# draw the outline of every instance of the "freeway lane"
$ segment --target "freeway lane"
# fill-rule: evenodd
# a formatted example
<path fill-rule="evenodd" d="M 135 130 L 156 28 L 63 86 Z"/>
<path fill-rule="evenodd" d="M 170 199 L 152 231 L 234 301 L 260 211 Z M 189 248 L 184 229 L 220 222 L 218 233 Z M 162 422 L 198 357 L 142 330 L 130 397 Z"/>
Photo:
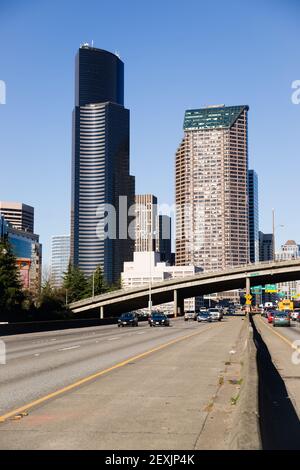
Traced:
<path fill-rule="evenodd" d="M 70 381 L 70 370 L 80 370 L 81 376 L 87 376 L 90 362 L 100 370 L 112 363 L 116 365 L 95 379 L 34 407 L 28 409 L 29 414 L 19 420 L 9 419 L 0 424 L 0 449 L 184 449 L 225 447 L 225 441 L 230 433 L 231 394 L 237 393 L 235 385 L 230 385 L 230 380 L 220 383 L 220 376 L 227 373 L 231 379 L 238 376 L 241 365 L 238 353 L 244 346 L 247 323 L 244 318 L 227 318 L 223 322 L 210 324 L 186 323 L 181 319 L 174 321 L 171 328 L 151 328 L 145 325 L 138 328 L 121 329 L 109 327 L 97 329 L 98 343 L 83 332 L 71 338 L 75 341 L 65 343 L 53 333 L 47 336 L 47 344 L 41 344 L 41 356 L 37 358 L 37 365 L 44 355 L 50 361 L 63 358 L 64 364 L 57 362 L 53 370 L 46 368 L 47 360 L 36 377 L 44 377 L 37 389 L 41 392 L 41 383 L 48 377 L 50 383 L 63 377 L 62 382 Z M 24 394 L 32 393 L 33 383 L 29 368 L 26 376 L 14 381 L 14 372 L 6 373 L 6 398 L 21 386 Z M 26 344 L 17 345 L 13 340 L 11 352 L 13 368 L 17 362 L 34 364 L 34 357 L 29 358 L 29 343 L 26 337 Z M 218 418 L 212 433 L 207 430 L 212 423 L 211 408 L 217 396 L 219 401 Z M 58 349 L 53 349 L 50 339 L 59 339 Z M 15 360 L 13 354 L 19 354 L 26 349 L 24 359 L 20 356 Z M 78 361 L 80 354 L 84 355 L 82 362 Z M 134 356 L 135 358 L 124 362 L 125 358 Z M 228 361 L 233 353 L 236 360 Z M 1 368 L 1 375 L 5 367 L 10 368 L 9 364 Z M 150 354 L 139 354 L 151 350 Z M 79 346 L 80 348 L 64 349 Z"/>
<path fill-rule="evenodd" d="M 7 365 L 0 365 L 0 381 L 1 385 L 0 402 L 0 416 L 11 409 L 16 408 L 83 378 L 98 371 L 112 366 L 117 363 L 167 342 L 197 330 L 201 331 L 206 329 L 209 325 L 187 322 L 180 319 L 171 321 L 172 327 L 160 327 L 150 328 L 146 322 L 141 322 L 138 328 L 127 327 L 119 328 L 115 325 L 110 325 L 84 329 L 30 334 L 16 336 L 2 337 L 6 344 L 7 358 Z M 208 327 L 216 328 L 220 325 L 214 324 Z"/>

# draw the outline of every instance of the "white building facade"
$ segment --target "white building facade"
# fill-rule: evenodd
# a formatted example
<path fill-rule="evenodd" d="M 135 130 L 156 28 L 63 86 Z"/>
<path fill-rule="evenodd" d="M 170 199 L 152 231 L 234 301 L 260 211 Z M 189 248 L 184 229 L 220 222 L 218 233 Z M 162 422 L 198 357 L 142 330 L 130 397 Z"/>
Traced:
<path fill-rule="evenodd" d="M 153 252 L 134 252 L 134 260 L 131 262 L 125 262 L 123 271 L 121 275 L 122 288 L 127 289 L 143 286 L 149 286 L 162 281 L 191 276 L 202 270 L 192 265 L 182 266 L 170 266 L 165 262 L 160 262 L 160 253 L 151 251 Z M 184 306 L 185 310 L 194 310 L 200 307 L 200 299 L 196 297 L 197 298 L 185 299 Z M 154 307 L 158 309 L 173 311 L 173 302 Z"/>
<path fill-rule="evenodd" d="M 275 254 L 276 260 L 281 261 L 295 259 L 300 258 L 300 246 L 293 240 L 289 240 L 281 246 L 281 250 Z M 300 298 L 300 281 L 291 281 L 277 284 L 277 288 L 279 292 L 285 293 L 285 297 L 288 299 Z"/>

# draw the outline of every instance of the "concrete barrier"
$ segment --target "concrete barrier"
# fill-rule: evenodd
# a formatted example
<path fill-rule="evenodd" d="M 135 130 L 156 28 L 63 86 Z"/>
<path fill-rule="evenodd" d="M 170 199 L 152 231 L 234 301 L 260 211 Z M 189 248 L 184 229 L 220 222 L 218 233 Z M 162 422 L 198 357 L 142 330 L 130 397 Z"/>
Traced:
<path fill-rule="evenodd" d="M 260 450 L 262 447 L 260 432 L 259 411 L 259 403 L 258 399 L 259 381 L 257 366 L 257 352 L 253 337 L 253 328 L 247 320 L 246 343 L 242 357 L 243 366 L 242 367 L 242 373 L 243 381 L 241 386 L 239 399 L 237 403 L 229 443 L 229 449 L 234 450 Z"/>

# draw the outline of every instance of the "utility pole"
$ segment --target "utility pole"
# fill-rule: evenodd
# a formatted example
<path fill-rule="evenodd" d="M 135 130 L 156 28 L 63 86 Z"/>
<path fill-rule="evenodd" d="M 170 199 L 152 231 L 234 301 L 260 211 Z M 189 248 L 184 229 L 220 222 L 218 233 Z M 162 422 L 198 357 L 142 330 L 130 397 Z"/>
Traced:
<path fill-rule="evenodd" d="M 273 262 L 275 262 L 275 211 L 273 207 L 272 212 L 272 224 L 273 230 L 272 228 L 273 234 Z"/>
<path fill-rule="evenodd" d="M 157 232 L 155 232 L 157 231 L 152 229 L 152 219 L 149 234 L 149 242 L 148 246 L 149 252 L 149 306 L 148 304 L 149 311 L 149 315 L 151 315 L 152 311 L 152 268 L 152 264 L 151 266 L 152 260 L 152 254 L 153 252 L 154 265 L 155 267 L 155 253 L 153 239 Z"/>

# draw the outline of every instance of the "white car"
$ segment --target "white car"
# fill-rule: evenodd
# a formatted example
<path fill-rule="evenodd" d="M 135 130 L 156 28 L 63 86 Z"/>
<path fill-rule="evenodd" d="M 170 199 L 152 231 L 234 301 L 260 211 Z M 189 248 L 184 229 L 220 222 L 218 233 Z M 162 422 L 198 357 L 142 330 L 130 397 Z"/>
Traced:
<path fill-rule="evenodd" d="M 210 308 L 208 311 L 209 315 L 210 315 L 212 320 L 215 321 L 221 321 L 223 315 L 222 314 L 219 309 L 215 308 Z"/>
<path fill-rule="evenodd" d="M 192 320 L 196 321 L 197 319 L 197 313 L 195 311 L 189 310 L 191 311 L 186 311 L 184 315 L 184 319 L 185 321 Z"/>
<path fill-rule="evenodd" d="M 293 320 L 297 320 L 298 316 L 300 312 L 300 309 L 296 308 L 298 309 L 295 309 L 295 310 L 291 312 L 291 319 Z"/>

